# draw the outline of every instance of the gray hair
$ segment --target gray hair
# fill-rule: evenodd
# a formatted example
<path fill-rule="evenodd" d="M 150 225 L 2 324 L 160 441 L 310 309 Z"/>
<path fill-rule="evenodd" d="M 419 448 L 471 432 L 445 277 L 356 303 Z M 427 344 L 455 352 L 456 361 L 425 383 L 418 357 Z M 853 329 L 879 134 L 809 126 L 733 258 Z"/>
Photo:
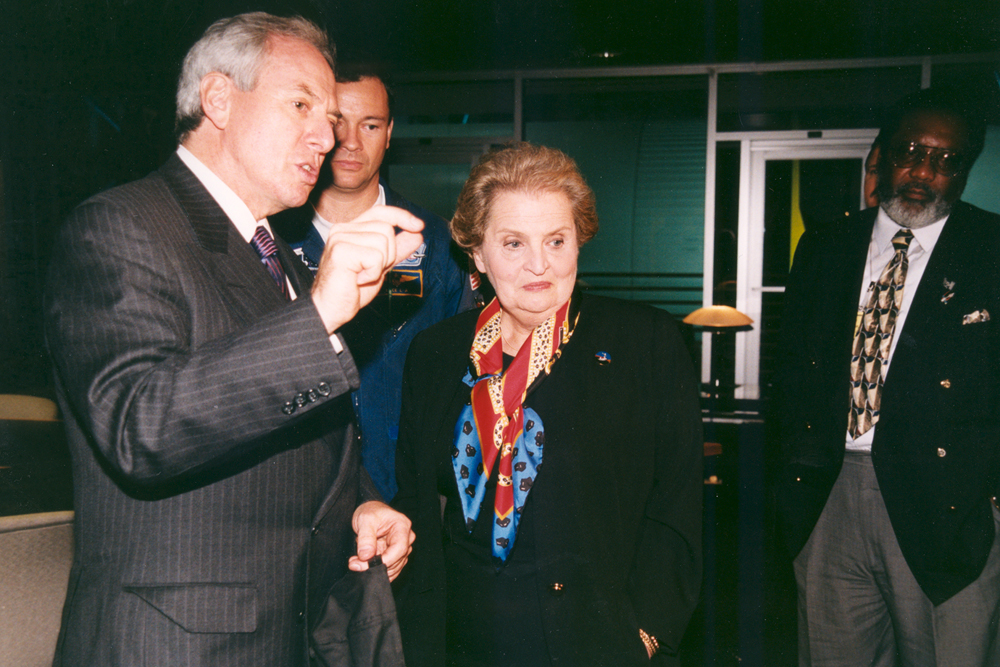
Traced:
<path fill-rule="evenodd" d="M 278 36 L 294 38 L 311 44 L 323 55 L 331 69 L 335 69 L 334 48 L 325 31 L 312 22 L 301 17 L 283 18 L 260 12 L 251 12 L 216 21 L 190 49 L 184 59 L 176 95 L 175 132 L 180 143 L 201 124 L 204 117 L 200 96 L 200 87 L 202 78 L 213 71 L 227 75 L 241 92 L 253 90 L 267 54 L 269 37 Z"/>

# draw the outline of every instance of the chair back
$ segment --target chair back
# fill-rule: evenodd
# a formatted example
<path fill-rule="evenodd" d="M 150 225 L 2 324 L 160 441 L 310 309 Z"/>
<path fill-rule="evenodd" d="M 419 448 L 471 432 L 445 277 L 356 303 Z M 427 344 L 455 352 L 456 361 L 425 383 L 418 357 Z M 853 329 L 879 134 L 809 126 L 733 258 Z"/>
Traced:
<path fill-rule="evenodd" d="M 71 461 L 66 437 L 56 403 L 46 398 L 14 394 L 0 394 L 0 516 L 24 515 L 73 509 L 72 500 Z"/>
<path fill-rule="evenodd" d="M 58 421 L 58 410 L 56 404 L 51 400 L 39 397 L 13 394 L 0 394 L 0 420 Z"/>
<path fill-rule="evenodd" d="M 72 534 L 73 512 L 64 511 L 14 516 L 0 517 L 0 667 L 49 667 L 53 661 L 73 556 L 73 539 Z"/>

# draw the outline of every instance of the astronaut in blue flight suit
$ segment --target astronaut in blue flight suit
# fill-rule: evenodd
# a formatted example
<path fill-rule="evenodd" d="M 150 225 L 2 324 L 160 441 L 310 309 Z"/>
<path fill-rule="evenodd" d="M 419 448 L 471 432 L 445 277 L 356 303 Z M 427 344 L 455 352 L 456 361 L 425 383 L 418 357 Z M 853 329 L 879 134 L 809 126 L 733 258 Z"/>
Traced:
<path fill-rule="evenodd" d="M 467 260 L 452 244 L 447 224 L 441 217 L 406 200 L 388 187 L 378 173 L 392 133 L 391 94 L 381 78 L 374 72 L 358 68 L 340 67 L 337 74 L 337 98 L 341 115 L 336 127 L 336 148 L 326 157 L 331 169 L 325 169 L 308 205 L 276 215 L 270 223 L 314 272 L 318 265 L 328 236 L 338 223 L 347 222 L 376 204 L 402 207 L 424 220 L 424 242 L 416 253 L 390 270 L 378 296 L 341 330 L 360 370 L 361 387 L 352 395 L 357 419 L 361 428 L 363 464 L 387 502 L 397 492 L 394 463 L 400 409 L 402 374 L 407 350 L 415 334 L 435 323 L 478 304 L 480 297 L 467 270 Z"/>

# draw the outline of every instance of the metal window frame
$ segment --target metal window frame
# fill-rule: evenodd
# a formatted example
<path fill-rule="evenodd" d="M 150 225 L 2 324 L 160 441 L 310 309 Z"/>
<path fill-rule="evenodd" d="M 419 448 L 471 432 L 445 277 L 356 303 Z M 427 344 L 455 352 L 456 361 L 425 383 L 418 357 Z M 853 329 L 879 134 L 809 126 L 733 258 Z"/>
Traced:
<path fill-rule="evenodd" d="M 756 147 L 769 140 L 786 142 L 800 140 L 806 145 L 815 145 L 817 140 L 807 136 L 807 131 L 779 132 L 759 131 L 717 132 L 719 74 L 752 74 L 785 72 L 916 67 L 921 67 L 921 88 L 930 87 L 933 66 L 961 64 L 994 63 L 1000 61 L 1000 52 L 987 53 L 883 58 L 869 58 L 730 63 L 710 63 L 656 66 L 566 68 L 401 74 L 395 78 L 399 83 L 460 82 L 511 80 L 514 90 L 514 140 L 522 140 L 524 135 L 524 87 L 526 81 L 553 79 L 586 78 L 623 78 L 689 76 L 706 76 L 708 85 L 706 139 L 704 265 L 703 306 L 713 305 L 716 172 L 716 150 L 718 141 L 739 141 L 741 146 L 740 220 L 751 205 L 749 191 L 749 172 L 751 156 L 751 142 Z M 702 336 L 702 382 L 710 380 L 711 336 Z M 840 138 L 857 137 L 859 130 L 823 130 L 823 138 Z"/>

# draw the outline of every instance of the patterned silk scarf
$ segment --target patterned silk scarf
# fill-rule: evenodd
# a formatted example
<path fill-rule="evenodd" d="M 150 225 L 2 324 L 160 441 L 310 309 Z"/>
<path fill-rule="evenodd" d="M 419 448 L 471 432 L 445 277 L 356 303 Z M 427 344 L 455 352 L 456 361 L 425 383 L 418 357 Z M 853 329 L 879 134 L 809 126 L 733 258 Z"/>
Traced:
<path fill-rule="evenodd" d="M 499 567 L 505 562 L 513 546 L 520 514 L 541 460 L 544 435 L 537 413 L 522 407 L 528 392 L 548 374 L 561 353 L 561 346 L 568 342 L 572 334 L 569 318 L 570 306 L 569 301 L 531 333 L 508 368 L 504 372 L 501 330 L 501 307 L 495 298 L 480 314 L 470 355 L 472 369 L 464 381 L 472 386 L 471 404 L 466 407 L 456 424 L 453 462 L 467 528 L 471 532 L 478 517 L 485 493 L 486 483 L 496 461 L 500 456 L 492 531 L 494 563 Z"/>

